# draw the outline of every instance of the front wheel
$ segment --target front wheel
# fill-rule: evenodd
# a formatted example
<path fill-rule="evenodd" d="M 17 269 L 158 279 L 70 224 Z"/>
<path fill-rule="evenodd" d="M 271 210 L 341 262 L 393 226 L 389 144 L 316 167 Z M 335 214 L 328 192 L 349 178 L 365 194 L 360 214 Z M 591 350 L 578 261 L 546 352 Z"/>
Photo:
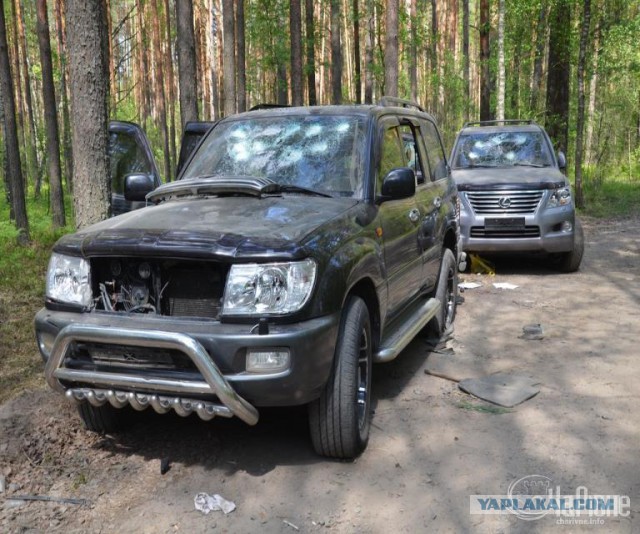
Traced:
<path fill-rule="evenodd" d="M 372 340 L 370 319 L 368 309 L 363 300 L 357 297 L 351 297 L 348 301 L 343 314 L 334 359 L 333 369 L 321 397 L 309 405 L 309 419 L 311 438 L 315 451 L 323 456 L 345 459 L 353 459 L 365 449 L 368 442 L 370 427 L 370 415 L 372 352 Z"/>
<path fill-rule="evenodd" d="M 452 331 L 457 308 L 458 278 L 458 271 L 455 258 L 453 252 L 448 248 L 444 249 L 442 259 L 438 281 L 434 297 L 440 301 L 441 306 L 439 311 L 430 322 L 427 326 L 427 333 L 435 337 L 439 338 L 447 334 Z"/>
<path fill-rule="evenodd" d="M 584 251 L 584 234 L 582 225 L 576 216 L 574 227 L 574 243 L 571 251 L 563 253 L 557 255 L 557 269 L 563 272 L 568 273 L 577 271 L 580 266 Z"/>

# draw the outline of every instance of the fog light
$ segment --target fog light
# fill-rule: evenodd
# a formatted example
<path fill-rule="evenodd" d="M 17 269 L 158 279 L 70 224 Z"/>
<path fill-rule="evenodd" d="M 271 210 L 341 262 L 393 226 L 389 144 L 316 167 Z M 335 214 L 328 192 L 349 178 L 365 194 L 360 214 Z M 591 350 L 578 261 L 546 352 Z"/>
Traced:
<path fill-rule="evenodd" d="M 246 358 L 246 371 L 252 373 L 274 373 L 281 372 L 289 368 L 290 364 L 290 354 L 288 349 L 254 349 L 248 348 Z"/>
<path fill-rule="evenodd" d="M 55 335 L 49 333 L 43 332 L 37 332 L 37 340 L 39 349 L 43 356 L 48 359 L 51 353 L 55 340 Z"/>
<path fill-rule="evenodd" d="M 569 221 L 565 221 L 562 223 L 561 230 L 564 232 L 570 232 L 573 230 L 573 226 L 571 222 Z"/>

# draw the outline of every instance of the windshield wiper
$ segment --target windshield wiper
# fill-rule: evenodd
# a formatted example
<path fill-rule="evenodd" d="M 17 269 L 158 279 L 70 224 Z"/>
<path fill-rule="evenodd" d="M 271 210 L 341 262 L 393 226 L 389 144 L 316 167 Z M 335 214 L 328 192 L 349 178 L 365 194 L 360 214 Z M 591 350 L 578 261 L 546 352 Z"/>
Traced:
<path fill-rule="evenodd" d="M 525 166 L 529 167 L 542 168 L 547 166 L 548 165 L 534 163 L 528 162 L 517 162 L 513 163 L 513 166 Z"/>
<path fill-rule="evenodd" d="M 274 186 L 270 187 L 268 193 L 298 193 L 316 196 L 320 196 L 329 198 L 333 198 L 332 195 L 325 192 L 320 191 L 291 184 L 279 184 L 275 183 Z"/>

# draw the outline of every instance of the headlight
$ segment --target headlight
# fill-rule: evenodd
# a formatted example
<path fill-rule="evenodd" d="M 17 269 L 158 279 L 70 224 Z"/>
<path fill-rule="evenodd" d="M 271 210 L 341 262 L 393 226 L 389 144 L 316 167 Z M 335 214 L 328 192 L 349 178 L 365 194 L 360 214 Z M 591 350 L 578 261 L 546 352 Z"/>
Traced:
<path fill-rule="evenodd" d="M 298 262 L 275 263 L 265 264 L 240 264 L 232 265 L 227 280 L 223 308 L 223 314 L 228 315 L 281 315 L 295 312 L 302 308 L 309 298 L 313 288 L 316 272 L 316 262 L 310 259 Z"/>
<path fill-rule="evenodd" d="M 570 204 L 571 200 L 571 192 L 569 187 L 566 187 L 554 190 L 549 199 L 547 203 L 547 208 L 553 208 Z"/>
<path fill-rule="evenodd" d="M 92 301 L 92 297 L 90 281 L 90 266 L 88 261 L 82 258 L 69 256 L 53 253 L 50 260 L 47 274 L 46 285 L 46 296 L 55 301 L 72 304 L 77 304 L 86 307 L 90 307 Z"/>

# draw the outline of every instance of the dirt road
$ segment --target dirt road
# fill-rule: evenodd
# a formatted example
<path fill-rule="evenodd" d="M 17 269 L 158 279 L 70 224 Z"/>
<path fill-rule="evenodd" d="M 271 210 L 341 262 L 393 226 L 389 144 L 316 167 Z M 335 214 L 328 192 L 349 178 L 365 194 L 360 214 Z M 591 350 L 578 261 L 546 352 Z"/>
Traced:
<path fill-rule="evenodd" d="M 0 480 L 5 482 L 0 495 L 0 532 L 266 532 L 577 532 L 640 532 L 640 469 L 638 459 L 640 436 L 640 218 L 621 221 L 585 221 L 587 247 L 581 272 L 561 276 L 538 262 L 497 262 L 497 276 L 462 275 L 467 280 L 480 282 L 482 287 L 466 291 L 456 322 L 451 358 L 469 363 L 469 376 L 500 371 L 530 376 L 540 382 L 540 394 L 506 413 L 459 391 L 456 382 L 424 374 L 427 359 L 433 356 L 424 338 L 415 340 L 397 361 L 376 368 L 374 379 L 375 413 L 369 449 L 353 463 L 328 461 L 315 456 L 309 444 L 304 410 L 265 411 L 258 426 L 252 429 L 235 420 L 210 422 L 149 414 L 137 418 L 133 431 L 117 436 L 99 437 L 83 431 L 72 407 L 45 388 L 27 392 L 0 407 Z M 603 525 L 561 526 L 553 514 L 530 522 L 511 515 L 470 515 L 470 495 L 505 495 L 510 484 L 527 475 L 545 476 L 567 496 L 583 485 L 590 494 L 630 496 L 631 505 L 628 517 L 603 517 Z M 194 497 L 198 492 L 217 493 L 235 502 L 238 508 L 227 516 L 217 511 L 205 516 L 194 509 Z M 17 494 L 85 499 L 87 504 L 11 501 Z M 540 322 L 544 333 L 543 340 L 521 340 L 522 326 Z M 519 287 L 511 290 L 493 288 L 493 282 L 509 282 Z M 162 459 L 171 463 L 165 475 L 160 468 Z"/>

